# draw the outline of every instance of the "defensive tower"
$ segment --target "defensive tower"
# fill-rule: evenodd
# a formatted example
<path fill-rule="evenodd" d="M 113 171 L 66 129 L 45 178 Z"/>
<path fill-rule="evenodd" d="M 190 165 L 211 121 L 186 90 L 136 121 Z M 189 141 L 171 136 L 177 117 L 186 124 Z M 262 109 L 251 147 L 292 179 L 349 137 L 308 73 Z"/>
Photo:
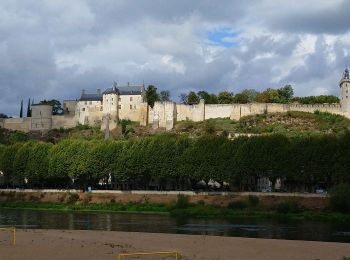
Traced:
<path fill-rule="evenodd" d="M 340 100 L 341 108 L 343 113 L 349 113 L 350 111 L 350 92 L 349 94 L 350 88 L 350 79 L 349 70 L 350 69 L 346 68 L 343 74 L 339 84 L 340 88 Z"/>

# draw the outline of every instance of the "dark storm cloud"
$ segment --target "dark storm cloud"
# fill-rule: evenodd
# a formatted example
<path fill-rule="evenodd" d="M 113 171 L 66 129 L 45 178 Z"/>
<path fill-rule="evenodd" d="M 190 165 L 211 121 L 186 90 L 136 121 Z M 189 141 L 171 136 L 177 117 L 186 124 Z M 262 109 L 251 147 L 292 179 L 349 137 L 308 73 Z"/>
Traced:
<path fill-rule="evenodd" d="M 322 8 L 324 1 L 311 1 L 310 4 L 303 8 L 296 8 L 289 12 L 286 12 L 283 7 L 280 13 L 276 12 L 271 17 L 267 16 L 266 21 L 269 27 L 280 30 L 301 33 L 312 33 L 317 34 L 321 33 L 334 34 L 340 34 L 348 32 L 350 28 L 349 3 L 348 1 L 329 1 L 330 5 L 325 6 Z"/>

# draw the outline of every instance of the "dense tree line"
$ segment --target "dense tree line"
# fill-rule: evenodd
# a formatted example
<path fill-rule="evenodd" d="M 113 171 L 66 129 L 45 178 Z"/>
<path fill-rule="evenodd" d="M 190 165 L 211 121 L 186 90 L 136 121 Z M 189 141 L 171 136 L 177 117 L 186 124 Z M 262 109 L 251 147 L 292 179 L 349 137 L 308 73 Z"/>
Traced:
<path fill-rule="evenodd" d="M 212 180 L 222 184 L 227 183 L 230 190 L 256 190 L 258 178 L 265 177 L 274 183 L 279 179 L 283 180 L 286 189 L 290 191 L 303 190 L 312 191 L 316 185 L 320 185 L 329 188 L 336 184 L 350 182 L 350 133 L 339 137 L 332 136 L 288 138 L 284 136 L 276 135 L 237 138 L 232 140 L 223 137 L 207 136 L 195 139 L 170 135 L 162 135 L 133 140 L 115 141 L 88 140 L 69 139 L 53 144 L 32 141 L 0 146 L 0 170 L 2 174 L 2 185 L 9 187 L 50 187 L 63 188 L 74 187 L 85 188 L 89 185 L 96 187 L 103 185 L 108 188 L 137 189 L 149 189 L 151 183 L 157 181 L 156 189 L 169 189 L 169 182 L 173 185 L 171 189 L 195 189 L 200 181 L 207 183 Z"/>
<path fill-rule="evenodd" d="M 184 104 L 198 104 L 202 98 L 206 104 L 226 104 L 237 103 L 242 104 L 254 102 L 265 103 L 280 103 L 285 104 L 289 103 L 312 104 L 335 103 L 339 103 L 339 98 L 335 96 L 331 95 L 310 96 L 302 97 L 294 97 L 294 91 L 291 85 L 286 85 L 277 89 L 273 88 L 269 88 L 261 92 L 251 89 L 246 89 L 235 94 L 232 92 L 227 91 L 219 92 L 218 94 L 210 93 L 206 91 L 200 91 L 196 92 L 192 91 L 180 94 L 180 102 Z M 151 85 L 147 87 L 146 96 L 150 106 L 153 107 L 155 101 L 170 101 L 170 91 L 161 91 L 158 95 L 156 87 Z"/>

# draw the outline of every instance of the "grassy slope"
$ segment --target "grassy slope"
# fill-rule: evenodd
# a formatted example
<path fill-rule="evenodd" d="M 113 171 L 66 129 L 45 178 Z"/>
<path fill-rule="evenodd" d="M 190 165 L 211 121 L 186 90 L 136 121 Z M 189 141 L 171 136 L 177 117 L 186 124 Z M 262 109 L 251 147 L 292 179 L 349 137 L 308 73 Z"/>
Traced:
<path fill-rule="evenodd" d="M 248 134 L 269 134 L 274 133 L 283 134 L 289 136 L 310 135 L 333 134 L 340 134 L 350 130 L 350 120 L 342 116 L 325 113 L 316 113 L 296 112 L 292 111 L 285 113 L 274 113 L 250 116 L 243 117 L 238 121 L 227 119 L 212 119 L 201 122 L 184 121 L 177 124 L 174 131 L 178 133 L 189 133 L 195 135 L 200 135 L 204 133 L 214 133 L 219 134 L 224 132 L 233 134 L 237 133 Z"/>

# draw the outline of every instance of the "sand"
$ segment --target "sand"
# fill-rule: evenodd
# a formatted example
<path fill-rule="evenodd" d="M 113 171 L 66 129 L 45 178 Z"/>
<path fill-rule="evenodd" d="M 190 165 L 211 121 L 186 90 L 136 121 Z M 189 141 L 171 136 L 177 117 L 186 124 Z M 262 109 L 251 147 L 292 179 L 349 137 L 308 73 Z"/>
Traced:
<path fill-rule="evenodd" d="M 17 242 L 15 246 L 10 245 L 10 234 L 0 233 L 0 259 L 10 260 L 15 259 L 55 260 L 62 259 L 86 260 L 99 259 L 117 259 L 117 255 L 122 252 L 129 252 L 175 250 L 182 253 L 181 259 L 209 259 L 213 260 L 252 259 L 266 260 L 277 259 L 301 259 L 340 260 L 344 256 L 350 256 L 350 244 L 340 243 L 263 239 L 211 236 L 167 234 L 106 231 L 83 231 L 61 230 L 17 230 Z M 139 259 L 175 259 L 175 256 L 165 258 L 157 256 L 138 258 Z M 127 257 L 124 259 L 137 259 Z"/>

